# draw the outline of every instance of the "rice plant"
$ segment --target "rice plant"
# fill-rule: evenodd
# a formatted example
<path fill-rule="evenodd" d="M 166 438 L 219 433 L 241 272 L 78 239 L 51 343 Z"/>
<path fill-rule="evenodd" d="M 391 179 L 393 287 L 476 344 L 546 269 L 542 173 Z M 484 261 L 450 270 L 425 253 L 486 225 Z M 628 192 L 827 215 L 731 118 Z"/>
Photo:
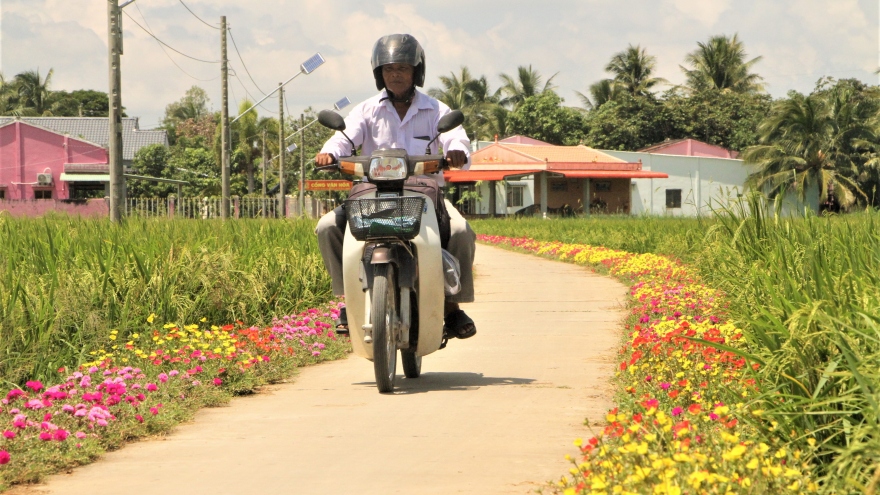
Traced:
<path fill-rule="evenodd" d="M 226 222 L 130 218 L 117 226 L 104 219 L 86 219 L 58 215 L 37 219 L 0 216 L 0 381 L 11 384 L 30 379 L 53 379 L 58 368 L 85 362 L 97 339 L 117 328 L 122 336 L 139 328 L 151 313 L 166 322 L 189 323 L 201 320 L 220 325 L 240 321 L 255 325 L 268 324 L 274 316 L 289 314 L 322 303 L 331 297 L 329 284 L 313 234 L 314 222 L 309 220 L 280 221 L 255 219 Z"/>

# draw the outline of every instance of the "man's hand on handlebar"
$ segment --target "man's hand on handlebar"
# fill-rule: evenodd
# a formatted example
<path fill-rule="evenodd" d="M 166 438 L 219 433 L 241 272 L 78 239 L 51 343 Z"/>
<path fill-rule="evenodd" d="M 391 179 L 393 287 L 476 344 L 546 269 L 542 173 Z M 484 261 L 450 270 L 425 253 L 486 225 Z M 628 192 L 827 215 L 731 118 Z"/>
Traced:
<path fill-rule="evenodd" d="M 315 162 L 316 166 L 326 166 L 334 164 L 336 162 L 336 158 L 332 154 L 326 153 L 318 153 L 315 158 Z"/>
<path fill-rule="evenodd" d="M 467 162 L 467 156 L 465 152 L 460 150 L 449 150 L 446 154 L 447 163 L 449 167 L 457 169 L 463 167 Z"/>

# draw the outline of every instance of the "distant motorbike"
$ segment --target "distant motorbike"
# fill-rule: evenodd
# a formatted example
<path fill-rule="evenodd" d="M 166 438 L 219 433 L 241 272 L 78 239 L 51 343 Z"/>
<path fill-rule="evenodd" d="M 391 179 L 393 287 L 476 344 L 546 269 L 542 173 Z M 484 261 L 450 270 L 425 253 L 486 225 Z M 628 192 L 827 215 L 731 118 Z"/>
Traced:
<path fill-rule="evenodd" d="M 448 167 L 442 154 L 410 156 L 404 149 L 379 149 L 370 156 L 339 157 L 335 164 L 320 169 L 332 169 L 357 177 L 368 177 L 369 183 L 353 193 L 345 203 L 347 222 L 343 246 L 343 265 L 344 287 L 348 324 L 354 353 L 373 362 L 377 387 L 380 393 L 393 392 L 397 365 L 397 349 L 401 353 L 404 375 L 408 378 L 420 377 L 422 357 L 445 347 L 444 324 L 444 308 L 445 288 L 455 283 L 447 278 L 452 270 L 444 270 L 444 252 L 441 248 L 441 232 L 436 208 L 443 208 L 441 195 L 431 193 L 431 184 L 437 190 L 436 182 L 430 180 L 416 181 L 407 178 L 438 172 Z M 438 133 L 429 143 L 425 152 L 441 134 L 461 125 L 465 119 L 460 111 L 454 111 L 439 119 Z M 340 115 L 331 111 L 321 111 L 317 120 L 326 127 L 344 133 L 345 123 Z"/>

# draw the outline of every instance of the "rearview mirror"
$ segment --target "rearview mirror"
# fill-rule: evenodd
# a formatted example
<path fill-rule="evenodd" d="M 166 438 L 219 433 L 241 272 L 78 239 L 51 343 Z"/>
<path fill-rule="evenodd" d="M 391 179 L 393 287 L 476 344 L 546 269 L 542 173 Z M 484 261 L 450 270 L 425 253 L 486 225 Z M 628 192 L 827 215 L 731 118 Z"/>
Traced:
<path fill-rule="evenodd" d="M 438 132 L 443 133 L 447 132 L 461 125 L 465 121 L 463 113 L 459 110 L 453 110 L 448 114 L 444 116 L 439 120 L 438 127 Z"/>
<path fill-rule="evenodd" d="M 346 127 L 344 120 L 340 115 L 335 112 L 328 110 L 322 110 L 318 115 L 318 121 L 324 126 L 333 130 L 340 131 L 344 131 Z"/>

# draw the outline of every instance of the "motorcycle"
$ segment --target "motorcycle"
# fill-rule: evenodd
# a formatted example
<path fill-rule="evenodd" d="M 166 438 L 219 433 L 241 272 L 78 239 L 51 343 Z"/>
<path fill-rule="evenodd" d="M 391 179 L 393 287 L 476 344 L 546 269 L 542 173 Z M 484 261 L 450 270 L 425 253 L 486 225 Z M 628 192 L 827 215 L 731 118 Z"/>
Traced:
<path fill-rule="evenodd" d="M 435 201 L 443 201 L 407 186 L 407 178 L 438 172 L 447 167 L 444 156 L 429 154 L 430 146 L 440 135 L 462 125 L 465 116 L 459 111 L 453 111 L 439 119 L 437 135 L 427 144 L 425 155 L 408 155 L 404 149 L 378 149 L 370 156 L 338 157 L 335 164 L 318 169 L 333 170 L 356 177 L 368 177 L 370 188 L 345 202 L 347 224 L 344 236 L 342 261 L 347 318 L 354 353 L 373 362 L 377 387 L 380 393 L 393 393 L 397 366 L 397 351 L 400 350 L 404 374 L 408 378 L 419 378 L 423 357 L 445 347 L 444 320 L 445 276 L 441 235 Z M 346 123 L 338 113 L 326 110 L 319 113 L 318 120 L 324 126 L 342 133 L 356 149 L 344 132 Z"/>

